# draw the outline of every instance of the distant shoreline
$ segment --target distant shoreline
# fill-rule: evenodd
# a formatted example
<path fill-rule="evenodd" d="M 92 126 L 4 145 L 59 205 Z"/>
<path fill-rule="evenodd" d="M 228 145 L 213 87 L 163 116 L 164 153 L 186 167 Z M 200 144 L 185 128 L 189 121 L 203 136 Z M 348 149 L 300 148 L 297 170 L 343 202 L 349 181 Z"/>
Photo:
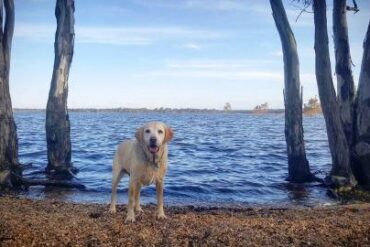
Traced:
<path fill-rule="evenodd" d="M 254 114 L 258 115 L 263 114 L 280 114 L 284 113 L 284 109 L 270 109 L 262 113 L 257 113 L 252 110 L 229 110 L 207 109 L 185 108 L 157 108 L 153 109 L 143 108 L 71 108 L 68 112 L 123 112 L 128 113 L 143 112 L 169 113 L 239 113 Z M 45 112 L 45 109 L 25 108 L 13 108 L 13 112 Z"/>
<path fill-rule="evenodd" d="M 85 112 L 92 113 L 111 112 L 134 113 L 143 113 L 141 112 L 148 113 L 224 113 L 229 114 L 236 113 L 251 114 L 255 115 L 276 114 L 284 114 L 285 110 L 283 109 L 272 109 L 264 110 L 263 112 L 259 112 L 254 110 L 229 110 L 207 109 L 185 108 L 157 108 L 153 109 L 143 108 L 71 108 L 68 112 Z M 46 109 L 32 108 L 13 108 L 13 112 L 45 112 Z M 303 111 L 303 115 L 322 115 L 322 112 L 307 113 Z"/>

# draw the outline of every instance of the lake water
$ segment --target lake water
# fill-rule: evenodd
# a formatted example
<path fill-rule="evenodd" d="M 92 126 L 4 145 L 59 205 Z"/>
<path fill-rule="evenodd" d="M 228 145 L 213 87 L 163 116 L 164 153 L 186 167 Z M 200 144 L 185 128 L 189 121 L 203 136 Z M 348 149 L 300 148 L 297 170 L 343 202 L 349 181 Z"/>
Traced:
<path fill-rule="evenodd" d="M 131 113 L 107 112 L 70 112 L 73 155 L 73 164 L 80 170 L 75 179 L 87 187 L 86 192 L 72 189 L 58 189 L 39 187 L 32 187 L 26 195 L 33 198 L 54 198 L 68 201 L 106 203 L 110 202 L 112 158 L 117 146 L 123 139 L 134 138 L 136 128 L 148 121 L 159 120 L 169 124 L 174 130 L 175 136 L 169 147 L 169 167 L 165 182 L 165 205 L 300 205 L 313 205 L 335 203 L 326 193 L 326 189 L 314 184 L 296 185 L 286 182 L 287 172 L 287 160 L 284 133 L 284 114 L 255 115 L 243 113 L 163 113 L 153 112 Z M 34 173 L 45 168 L 47 163 L 45 132 L 44 128 L 45 112 L 14 112 L 18 130 L 20 161 L 25 164 L 32 162 L 33 166 L 23 171 L 26 177 L 43 177 L 44 175 Z M 306 149 L 312 171 L 330 172 L 330 158 L 323 116 L 304 117 Z M 143 189 L 141 195 L 143 203 L 155 203 L 155 189 L 153 185 Z M 128 177 L 123 177 L 119 187 L 118 203 L 127 203 L 127 193 Z"/>

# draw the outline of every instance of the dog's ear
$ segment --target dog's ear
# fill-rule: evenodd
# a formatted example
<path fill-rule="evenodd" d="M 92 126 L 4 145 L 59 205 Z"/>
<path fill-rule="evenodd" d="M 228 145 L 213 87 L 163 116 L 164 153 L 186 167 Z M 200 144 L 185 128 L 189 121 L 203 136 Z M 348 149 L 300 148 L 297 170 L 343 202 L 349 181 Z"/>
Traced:
<path fill-rule="evenodd" d="M 144 140 L 143 137 L 144 139 L 143 135 L 144 129 L 145 128 L 141 127 L 137 129 L 136 132 L 135 136 L 137 140 L 139 143 L 143 143 Z"/>
<path fill-rule="evenodd" d="M 174 135 L 174 134 L 173 130 L 169 127 L 166 127 L 165 130 L 165 135 L 164 142 L 168 142 L 171 141 Z"/>

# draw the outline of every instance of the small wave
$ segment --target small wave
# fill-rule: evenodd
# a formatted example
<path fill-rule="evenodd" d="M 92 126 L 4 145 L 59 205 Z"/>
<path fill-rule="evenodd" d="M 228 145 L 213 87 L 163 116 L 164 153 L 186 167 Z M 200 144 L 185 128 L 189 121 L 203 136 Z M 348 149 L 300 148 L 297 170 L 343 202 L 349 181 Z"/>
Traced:
<path fill-rule="evenodd" d="M 77 201 L 89 198 L 93 201 L 95 197 L 109 198 L 111 192 L 112 160 L 118 143 L 127 138 L 133 138 L 136 128 L 150 119 L 159 119 L 168 123 L 175 129 L 175 137 L 169 147 L 169 163 L 167 176 L 165 182 L 165 194 L 167 202 L 195 201 L 201 203 L 220 203 L 225 202 L 242 203 L 293 202 L 302 203 L 298 201 L 326 203 L 330 201 L 321 188 L 307 187 L 308 195 L 298 200 L 293 193 L 278 181 L 284 181 L 288 173 L 284 129 L 284 118 L 280 115 L 255 116 L 246 114 L 212 114 L 128 113 L 91 113 L 71 112 L 72 155 L 73 163 L 80 171 L 77 175 L 78 181 L 87 186 L 87 195 L 77 191 L 70 192 Z M 45 118 L 44 113 L 34 113 L 16 112 L 15 117 L 19 132 L 19 154 L 21 163 L 34 163 L 32 167 L 27 169 L 23 174 L 31 174 L 35 171 L 45 169 L 47 160 L 44 124 Z M 329 170 L 331 161 L 325 130 L 325 124 L 322 118 L 304 118 L 307 154 L 312 170 Z M 142 194 L 147 201 L 155 200 L 155 185 L 143 188 Z M 127 193 L 128 178 L 124 177 L 119 186 L 119 194 Z"/>

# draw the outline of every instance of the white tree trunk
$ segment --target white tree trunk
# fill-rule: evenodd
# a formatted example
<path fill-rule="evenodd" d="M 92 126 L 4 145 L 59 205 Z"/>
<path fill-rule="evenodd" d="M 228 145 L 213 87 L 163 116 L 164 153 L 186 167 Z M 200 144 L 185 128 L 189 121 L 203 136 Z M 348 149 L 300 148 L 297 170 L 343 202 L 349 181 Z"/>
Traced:
<path fill-rule="evenodd" d="M 338 95 L 337 97 L 339 105 L 340 113 L 341 118 L 348 145 L 353 145 L 354 100 L 354 80 L 352 74 L 350 49 L 348 37 L 348 30 L 346 14 L 346 0 L 335 0 L 333 3 L 333 26 L 334 40 L 336 64 L 335 69 L 337 80 L 337 91 Z"/>
<path fill-rule="evenodd" d="M 360 76 L 359 81 L 359 85 L 357 95 L 357 106 L 356 113 L 357 111 L 356 126 L 356 143 L 354 149 L 355 158 L 354 165 L 356 170 L 359 169 L 359 176 L 360 174 L 359 182 L 362 184 L 370 187 L 370 22 L 369 24 L 363 46 L 364 47 Z"/>
<path fill-rule="evenodd" d="M 18 178 L 16 177 L 21 176 L 21 169 L 18 160 L 18 144 L 16 128 L 13 116 L 11 99 L 9 89 L 9 75 L 10 67 L 11 47 L 14 28 L 14 21 L 15 17 L 14 12 L 14 4 L 13 0 L 0 0 L 0 184 L 16 185 Z M 5 8 L 5 23 L 3 26 L 4 12 Z"/>
<path fill-rule="evenodd" d="M 289 175 L 288 180 L 295 182 L 310 182 L 314 180 L 314 176 L 311 174 L 309 164 L 306 155 L 303 135 L 302 116 L 302 100 L 299 70 L 299 62 L 295 38 L 288 21 L 284 7 L 281 0 L 270 0 L 270 4 L 272 9 L 275 22 L 281 41 L 284 58 L 284 89 L 285 117 L 285 136 L 287 145 L 288 163 L 288 169 Z"/>
<path fill-rule="evenodd" d="M 69 174 L 72 168 L 71 157 L 70 124 L 67 106 L 68 88 L 68 77 L 73 55 L 74 41 L 74 0 L 57 0 L 55 13 L 57 21 L 57 29 L 55 37 L 55 56 L 53 73 L 47 106 L 46 119 L 46 129 L 48 153 L 48 164 L 47 171 L 49 172 L 64 173 Z"/>
<path fill-rule="evenodd" d="M 356 181 L 352 173 L 350 162 L 350 157 L 349 146 L 347 143 L 340 116 L 340 112 L 335 93 L 332 76 L 330 60 L 328 42 L 326 10 L 326 0 L 314 0 L 313 3 L 315 30 L 315 69 L 319 95 L 325 120 L 332 159 L 332 169 L 329 177 L 334 186 L 340 186 L 346 184 L 355 185 Z"/>

